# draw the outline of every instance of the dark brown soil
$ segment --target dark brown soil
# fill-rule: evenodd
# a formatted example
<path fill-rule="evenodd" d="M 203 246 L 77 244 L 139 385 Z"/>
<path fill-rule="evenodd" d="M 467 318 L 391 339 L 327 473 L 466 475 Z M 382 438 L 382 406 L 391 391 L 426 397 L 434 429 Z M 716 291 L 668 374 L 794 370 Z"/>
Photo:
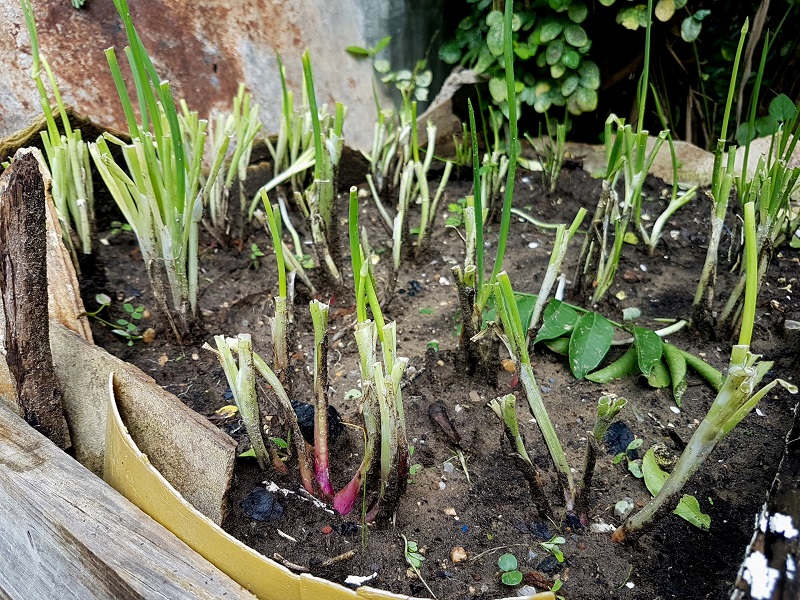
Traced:
<path fill-rule="evenodd" d="M 445 206 L 467 193 L 468 183 L 455 182 L 446 193 L 424 260 L 406 260 L 387 317 L 398 321 L 399 354 L 411 358 L 403 390 L 413 464 L 419 464 L 391 524 L 362 531 L 360 511 L 342 518 L 294 497 L 277 496 L 284 513 L 277 519 L 259 523 L 244 515 L 238 504 L 266 480 L 293 491 L 299 488 L 298 477 L 259 471 L 252 459 L 239 460 L 226 529 L 270 558 L 276 553 L 338 583 L 348 575 L 378 575 L 369 585 L 412 596 L 429 596 L 421 582 L 407 572 L 401 534 L 425 548 L 422 576 L 439 599 L 494 599 L 519 593 L 501 584 L 496 559 L 504 552 L 514 553 L 527 582 L 540 589 L 558 574 L 565 583 L 560 594 L 571 599 L 727 598 L 753 527 L 753 520 L 771 482 L 791 420 L 793 401 L 783 391 L 769 396 L 719 447 L 686 487 L 712 519 L 711 531 L 703 533 L 672 514 L 661 519 L 634 545 L 613 545 L 609 533 L 593 533 L 570 522 L 542 522 L 533 508 L 527 485 L 514 465 L 499 422 L 485 403 L 508 391 L 516 392 L 523 431 L 536 465 L 548 475 L 547 490 L 555 505 L 559 499 L 553 468 L 520 390 L 511 386 L 513 374 L 501 371 L 497 388 L 465 376 L 456 354 L 457 298 L 450 267 L 463 259 L 463 244 L 456 231 L 444 227 Z M 571 465 L 579 472 L 597 400 L 602 393 L 614 393 L 630 401 L 619 417 L 645 442 L 642 451 L 658 441 L 675 448 L 675 439 L 686 442 L 714 399 L 713 390 L 693 376 L 681 410 L 676 414 L 670 390 L 655 390 L 634 378 L 603 386 L 573 378 L 563 358 L 538 350 L 534 371 Z M 597 310 L 619 322 L 624 307 L 640 307 L 643 326 L 659 328 L 656 318 L 686 318 L 704 257 L 709 205 L 703 196 L 676 216 L 653 257 L 640 247 L 626 245 L 616 284 Z M 269 319 L 277 286 L 270 245 L 264 232 L 258 230 L 240 253 L 216 248 L 208 241 L 202 246 L 200 302 L 208 335 L 251 332 L 257 353 L 270 356 Z M 197 345 L 182 348 L 168 344 L 162 327 L 154 343 L 129 347 L 102 325 L 94 324 L 96 341 L 139 367 L 197 411 L 212 418 L 215 410 L 233 401 L 225 398 L 227 383 L 215 356 Z M 777 254 L 760 298 L 754 348 L 776 363 L 770 376 L 798 379 L 797 351 L 783 335 L 783 319 L 800 308 L 790 287 L 798 285 L 800 252 L 785 247 Z M 557 194 L 543 193 L 538 174 L 523 172 L 518 177 L 515 205 L 548 222 L 570 222 L 581 205 L 593 212 L 600 186 L 578 167 L 563 172 Z M 352 291 L 321 296 L 332 303 L 330 368 L 333 403 L 349 422 L 359 423 L 357 401 L 344 401 L 345 393 L 358 387 L 357 352 L 352 336 Z M 108 294 L 154 308 L 134 238 L 122 233 L 98 248 Z M 516 290 L 537 292 L 552 248 L 553 233 L 513 219 L 506 263 Z M 643 483 L 605 455 L 599 459 L 590 501 L 590 523 L 620 524 L 613 512 L 614 503 L 628 496 L 640 507 L 650 498 Z M 294 398 L 310 402 L 312 332 L 307 308 L 308 292 L 298 284 L 292 342 Z M 361 435 L 348 427 L 333 448 L 332 476 L 337 489 L 348 481 L 362 456 Z M 685 329 L 669 341 L 701 356 L 720 370 L 726 367 L 730 341 L 705 339 Z M 444 403 L 461 437 L 471 481 L 470 485 L 449 441 L 428 416 L 428 405 L 435 401 Z M 364 200 L 361 219 L 370 229 L 370 243 L 380 252 L 379 275 L 390 260 L 386 235 L 375 219 L 373 206 Z M 566 539 L 561 565 L 539 544 L 557 533 Z M 235 417 L 217 423 L 247 447 L 242 421 Z M 659 198 L 665 184 L 652 180 L 648 188 L 652 215 L 665 206 Z M 265 254 L 257 270 L 252 267 L 248 248 L 254 240 Z M 321 562 L 353 549 L 356 556 L 322 569 Z M 450 552 L 460 546 L 469 554 L 466 562 L 452 563 Z M 569 273 L 573 273 L 583 236 L 574 239 Z M 487 237 L 490 256 L 496 245 L 496 225 Z M 720 290 L 730 289 L 731 275 L 721 274 Z M 439 341 L 439 352 L 425 354 L 429 340 Z M 121 316 L 121 303 L 113 304 L 114 317 Z M 86 298 L 88 308 L 94 307 L 93 293 Z"/>

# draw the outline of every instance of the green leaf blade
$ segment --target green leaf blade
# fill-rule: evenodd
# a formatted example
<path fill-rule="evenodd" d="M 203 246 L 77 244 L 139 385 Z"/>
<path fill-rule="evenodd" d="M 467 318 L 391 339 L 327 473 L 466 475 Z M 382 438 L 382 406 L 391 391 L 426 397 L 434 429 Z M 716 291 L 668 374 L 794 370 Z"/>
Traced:
<path fill-rule="evenodd" d="M 662 354 L 662 343 L 661 339 L 654 331 L 639 327 L 634 327 L 633 330 L 637 359 L 640 370 L 645 376 L 649 377 L 656 365 L 661 360 Z"/>
<path fill-rule="evenodd" d="M 610 322 L 604 317 L 598 313 L 590 312 L 582 316 L 575 325 L 569 344 L 569 361 L 571 370 L 576 378 L 581 379 L 599 364 L 607 353 L 613 340 L 614 330 Z"/>
<path fill-rule="evenodd" d="M 572 308 L 560 301 L 553 299 L 550 302 L 544 312 L 543 323 L 534 340 L 534 344 L 539 342 L 558 338 L 572 331 L 579 318 L 578 313 Z"/>

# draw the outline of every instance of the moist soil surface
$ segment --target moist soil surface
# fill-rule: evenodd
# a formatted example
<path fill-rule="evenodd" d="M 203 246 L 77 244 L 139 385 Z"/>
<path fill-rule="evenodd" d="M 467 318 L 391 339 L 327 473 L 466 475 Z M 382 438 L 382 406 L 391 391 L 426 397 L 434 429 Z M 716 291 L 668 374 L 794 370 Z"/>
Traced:
<path fill-rule="evenodd" d="M 644 483 L 606 453 L 599 458 L 590 494 L 589 528 L 572 518 L 541 519 L 488 401 L 509 392 L 516 394 L 522 432 L 557 514 L 563 513 L 555 471 L 514 373 L 498 368 L 496 387 L 483 376 L 467 376 L 458 349 L 458 299 L 450 267 L 463 261 L 463 243 L 457 230 L 445 227 L 446 207 L 468 193 L 471 175 L 448 185 L 424 252 L 403 261 L 395 295 L 384 311 L 388 320 L 397 320 L 399 354 L 411 359 L 402 384 L 413 474 L 393 516 L 363 528 L 360 506 L 344 517 L 314 506 L 300 495 L 274 495 L 280 506 L 266 522 L 252 519 L 241 504 L 267 481 L 294 492 L 300 488 L 295 461 L 289 461 L 289 475 L 259 470 L 254 459 L 238 459 L 225 529 L 262 553 L 342 584 L 348 575 L 375 576 L 368 584 L 403 595 L 431 597 L 421 580 L 407 569 L 402 535 L 418 544 L 425 558 L 419 572 L 438 599 L 493 599 L 531 591 L 502 585 L 496 560 L 506 551 L 515 554 L 526 584 L 545 591 L 558 576 L 564 582 L 559 594 L 570 599 L 727 598 L 784 446 L 784 437 L 792 422 L 793 400 L 785 391 L 771 394 L 724 440 L 686 486 L 713 521 L 707 533 L 668 513 L 633 544 L 612 544 L 610 531 L 596 532 L 597 525 L 620 525 L 613 506 L 625 497 L 641 508 L 650 498 Z M 95 308 L 94 294 L 103 290 L 114 299 L 108 317 L 123 319 L 122 300 L 152 309 L 156 340 L 129 346 L 102 324 L 92 322 L 96 342 L 138 367 L 238 441 L 243 452 L 250 446 L 239 416 L 222 418 L 214 411 L 233 402 L 223 370 L 214 354 L 201 346 L 215 334 L 252 333 L 255 351 L 269 360 L 271 348 L 269 323 L 277 282 L 271 244 L 265 231 L 257 228 L 242 246 L 223 249 L 209 237 L 202 238 L 200 307 L 207 335 L 192 345 L 174 345 L 159 318 L 133 234 L 123 232 L 98 245 L 96 276 L 83 282 L 87 310 Z M 564 358 L 537 346 L 532 359 L 543 397 L 575 475 L 579 477 L 598 398 L 608 392 L 629 400 L 618 418 L 643 442 L 638 455 L 657 442 L 676 452 L 687 442 L 714 399 L 713 389 L 693 373 L 680 410 L 668 389 L 654 389 L 636 376 L 604 385 L 574 379 Z M 625 307 L 640 308 L 639 325 L 655 329 L 665 326 L 655 319 L 687 319 L 706 251 L 710 201 L 703 194 L 672 218 L 654 255 L 641 246 L 625 245 L 615 285 L 595 309 L 618 323 Z M 759 300 L 753 350 L 776 362 L 765 380 L 779 376 L 797 382 L 797 344 L 784 335 L 784 318 L 797 319 L 800 252 L 786 247 L 777 251 Z M 346 423 L 361 424 L 357 399 L 348 399 L 359 385 L 352 290 L 332 289 L 318 268 L 309 272 L 321 300 L 331 303 L 330 398 Z M 514 205 L 548 223 L 569 223 L 581 206 L 593 213 L 601 187 L 576 164 L 563 170 L 556 193 L 545 193 L 538 173 L 518 172 Z M 537 293 L 553 245 L 554 233 L 513 217 L 505 265 L 516 290 Z M 292 398 L 312 402 L 313 332 L 307 305 L 312 294 L 297 282 L 290 338 Z M 332 476 L 336 490 L 344 486 L 357 468 L 363 451 L 361 430 L 347 426 L 332 444 Z M 668 337 L 671 343 L 700 356 L 719 370 L 726 369 L 731 343 L 686 328 Z M 382 290 L 391 261 L 390 238 L 380 225 L 372 200 L 362 200 L 361 217 L 379 259 L 375 270 Z M 451 441 L 427 413 L 433 402 L 443 403 L 460 437 L 469 480 Z M 652 220 L 664 209 L 667 185 L 650 178 L 644 207 Z M 728 231 L 722 245 L 718 289 L 723 297 L 736 279 L 728 273 L 727 246 L 739 235 Z M 564 271 L 573 281 L 583 235 L 572 241 Z M 562 563 L 541 545 L 556 534 L 564 538 Z M 499 226 L 493 223 L 486 237 L 488 261 L 494 256 Z M 346 196 L 341 196 L 341 240 L 346 240 Z M 262 389 L 265 414 L 277 414 L 277 406 Z M 565 300 L 586 306 L 569 284 Z M 254 242 L 264 254 L 254 265 L 249 252 Z M 606 363 L 620 355 L 624 348 L 612 348 Z M 268 435 L 286 437 L 275 426 Z M 353 551 L 327 566 L 324 561 Z M 353 282 L 346 260 L 346 281 Z M 427 347 L 438 340 L 438 352 Z M 454 556 L 462 548 L 467 557 Z"/>

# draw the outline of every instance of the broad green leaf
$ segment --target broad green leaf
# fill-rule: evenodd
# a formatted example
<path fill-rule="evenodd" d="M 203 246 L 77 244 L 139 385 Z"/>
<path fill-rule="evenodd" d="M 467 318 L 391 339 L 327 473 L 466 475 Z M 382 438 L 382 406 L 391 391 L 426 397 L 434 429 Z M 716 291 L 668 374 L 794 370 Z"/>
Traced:
<path fill-rule="evenodd" d="M 496 77 L 489 80 L 489 90 L 493 100 L 497 103 L 507 100 L 507 92 L 506 81 Z"/>
<path fill-rule="evenodd" d="M 772 118 L 779 122 L 785 122 L 790 120 L 796 115 L 796 107 L 790 98 L 784 94 L 780 94 L 770 102 L 769 113 Z"/>
<path fill-rule="evenodd" d="M 658 20 L 665 22 L 672 18 L 676 9 L 674 0 L 659 0 L 655 7 L 655 15 Z"/>
<path fill-rule="evenodd" d="M 633 330 L 637 359 L 640 371 L 645 375 L 649 377 L 655 366 L 661 360 L 662 354 L 662 340 L 654 331 L 639 327 L 634 327 Z"/>
<path fill-rule="evenodd" d="M 501 581 L 506 585 L 510 586 L 514 586 L 518 585 L 522 582 L 523 576 L 521 572 L 517 570 L 513 570 L 505 572 L 501 575 Z"/>
<path fill-rule="evenodd" d="M 376 54 L 382 50 L 389 44 L 391 40 L 391 36 L 386 36 L 377 43 L 373 49 L 373 53 Z"/>
<path fill-rule="evenodd" d="M 566 65 L 562 62 L 559 62 L 550 66 L 550 74 L 553 79 L 557 80 L 561 78 L 565 74 L 567 69 Z M 555 100 L 555 98 L 552 99 Z"/>
<path fill-rule="evenodd" d="M 553 299 L 549 303 L 544 312 L 543 319 L 543 323 L 538 332 L 534 340 L 534 344 L 543 341 L 558 338 L 572 331 L 579 318 L 577 311 L 559 300 Z"/>
<path fill-rule="evenodd" d="M 628 29 L 632 30 L 636 30 L 640 27 L 645 27 L 647 22 L 646 19 L 646 7 L 643 5 L 637 5 L 637 6 L 621 9 L 617 15 L 616 19 L 619 24 Z"/>
<path fill-rule="evenodd" d="M 576 378 L 581 379 L 601 362 L 608 351 L 613 340 L 614 330 L 610 322 L 600 314 L 593 312 L 589 312 L 582 316 L 575 325 L 570 339 L 569 350 L 569 361 L 571 370 Z"/>
<path fill-rule="evenodd" d="M 665 363 L 660 359 L 655 365 L 647 379 L 650 386 L 657 389 L 662 389 L 670 386 L 671 382 L 671 377 L 668 369 Z"/>
<path fill-rule="evenodd" d="M 495 63 L 495 56 L 491 52 L 486 44 L 484 43 L 481 48 L 478 58 L 473 68 L 476 74 L 480 74 L 484 72 Z"/>
<path fill-rule="evenodd" d="M 569 345 L 570 337 L 562 337 L 544 342 L 545 346 L 550 350 L 555 353 L 563 356 L 567 356 L 569 351 Z"/>
<path fill-rule="evenodd" d="M 586 5 L 582 2 L 575 2 L 568 8 L 568 18 L 574 23 L 580 23 L 584 21 L 588 15 L 588 9 Z"/>
<path fill-rule="evenodd" d="M 604 6 L 608 7 L 613 5 L 615 2 L 615 0 L 599 0 L 599 3 Z"/>
<path fill-rule="evenodd" d="M 520 15 L 514 14 L 512 16 L 512 32 L 514 32 L 518 31 L 522 24 L 522 21 L 519 16 Z"/>
<path fill-rule="evenodd" d="M 684 41 L 688 42 L 692 42 L 696 40 L 700 33 L 702 28 L 702 25 L 700 21 L 691 16 L 684 19 L 681 25 L 681 36 Z"/>
<path fill-rule="evenodd" d="M 701 21 L 711 13 L 712 12 L 708 9 L 699 9 L 701 10 L 697 10 L 693 16 L 693 18 L 699 21 Z"/>
<path fill-rule="evenodd" d="M 496 26 L 489 29 L 486 35 L 486 43 L 491 53 L 495 56 L 499 56 L 503 54 L 504 50 L 504 35 L 502 26 Z"/>
<path fill-rule="evenodd" d="M 700 508 L 698 500 L 693 496 L 684 494 L 673 513 L 679 516 L 701 530 L 707 531 L 710 529 L 711 519 L 710 515 L 703 513 Z"/>
<path fill-rule="evenodd" d="M 663 348 L 664 358 L 668 366 L 672 383 L 674 400 L 680 408 L 683 396 L 687 388 L 687 380 L 686 373 L 687 369 L 686 360 L 678 349 L 670 344 L 664 343 Z"/>
<path fill-rule="evenodd" d="M 564 28 L 564 37 L 567 43 L 575 47 L 580 47 L 588 42 L 588 37 L 584 29 L 580 25 L 571 24 Z"/>
<path fill-rule="evenodd" d="M 563 23 L 555 20 L 548 20 L 542 24 L 539 35 L 539 41 L 543 44 L 548 43 L 555 39 L 563 30 Z"/>
<path fill-rule="evenodd" d="M 642 470 L 645 483 L 651 495 L 656 496 L 669 476 L 669 473 L 661 469 L 656 460 L 654 451 L 651 447 L 645 454 L 642 461 Z"/>
<path fill-rule="evenodd" d="M 390 72 L 391 67 L 389 61 L 384 59 L 379 59 L 374 61 L 373 66 L 375 70 L 379 73 L 385 74 Z"/>
<path fill-rule="evenodd" d="M 417 75 L 416 81 L 416 85 L 422 87 L 428 87 L 432 82 L 433 76 L 431 70 L 424 70 Z"/>
<path fill-rule="evenodd" d="M 368 50 L 364 48 L 357 46 L 348 46 L 344 49 L 350 54 L 358 56 L 369 56 L 370 54 Z"/>

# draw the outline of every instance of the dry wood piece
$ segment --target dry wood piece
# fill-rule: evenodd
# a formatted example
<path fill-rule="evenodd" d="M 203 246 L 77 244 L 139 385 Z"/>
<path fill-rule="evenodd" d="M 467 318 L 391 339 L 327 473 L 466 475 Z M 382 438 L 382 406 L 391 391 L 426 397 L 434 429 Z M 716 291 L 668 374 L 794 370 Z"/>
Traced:
<path fill-rule="evenodd" d="M 53 367 L 49 336 L 45 219 L 45 184 L 34 152 L 21 150 L 15 156 L 15 160 L 0 178 L 0 292 L 4 309 L 5 338 L 3 344 L 9 370 L 14 381 L 18 403 L 25 420 L 63 449 L 72 446 Z"/>
<path fill-rule="evenodd" d="M 0 405 L 0 559 L 0 598 L 15 600 L 59 599 L 66 600 L 256 600 L 253 596 L 143 513 L 105 483 L 28 426 L 8 409 Z"/>

